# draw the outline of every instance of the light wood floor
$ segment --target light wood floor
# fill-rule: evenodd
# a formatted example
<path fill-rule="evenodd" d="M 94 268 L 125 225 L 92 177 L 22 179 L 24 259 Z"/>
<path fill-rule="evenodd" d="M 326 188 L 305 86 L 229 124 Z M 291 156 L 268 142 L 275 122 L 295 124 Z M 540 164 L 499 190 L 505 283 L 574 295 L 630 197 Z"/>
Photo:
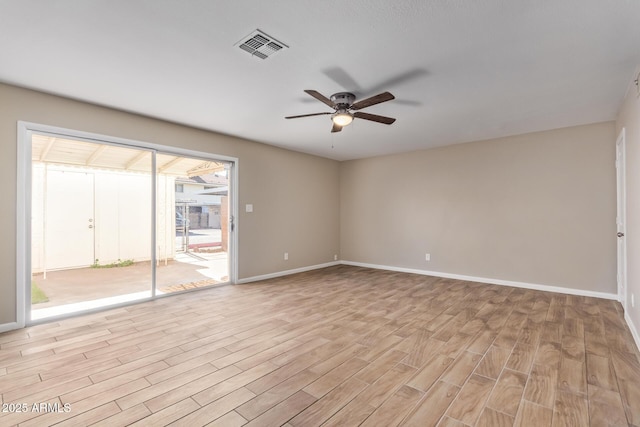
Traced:
<path fill-rule="evenodd" d="M 119 425 L 306 426 L 430 426 L 617 426 L 640 425 L 640 363 L 633 339 L 623 320 L 620 305 L 613 301 L 344 266 L 339 266 L 249 285 L 225 286 L 0 334 L 0 390 L 4 410 L 25 404 L 26 413 L 0 413 L 0 425 L 46 426 Z M 59 412 L 32 412 L 34 403 L 58 404 Z"/>

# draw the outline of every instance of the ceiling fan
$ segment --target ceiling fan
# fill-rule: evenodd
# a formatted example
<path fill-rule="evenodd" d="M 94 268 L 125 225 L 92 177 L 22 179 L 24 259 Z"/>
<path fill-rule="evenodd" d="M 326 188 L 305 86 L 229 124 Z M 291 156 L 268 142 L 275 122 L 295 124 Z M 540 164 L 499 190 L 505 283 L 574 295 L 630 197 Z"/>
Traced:
<path fill-rule="evenodd" d="M 356 96 L 349 92 L 339 92 L 332 95 L 328 98 L 314 90 L 303 91 L 335 110 L 334 112 L 324 112 L 284 117 L 288 119 L 324 115 L 331 115 L 333 126 L 330 132 L 340 132 L 344 126 L 348 125 L 356 118 L 372 121 L 389 125 L 395 122 L 396 119 L 388 117 L 357 111 L 370 106 L 395 99 L 391 93 L 385 92 L 366 99 L 355 102 Z"/>

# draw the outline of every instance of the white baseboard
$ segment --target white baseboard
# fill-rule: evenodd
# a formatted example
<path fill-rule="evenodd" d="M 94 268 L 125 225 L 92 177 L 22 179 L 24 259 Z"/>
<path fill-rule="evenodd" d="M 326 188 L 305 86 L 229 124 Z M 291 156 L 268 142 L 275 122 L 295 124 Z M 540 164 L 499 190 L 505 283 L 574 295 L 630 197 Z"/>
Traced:
<path fill-rule="evenodd" d="M 627 312 L 626 311 L 624 317 L 631 333 L 634 339 L 637 348 L 640 352 L 640 336 L 635 326 Z"/>
<path fill-rule="evenodd" d="M 235 282 L 238 284 L 243 284 L 263 280 L 304 272 L 319 269 L 333 266 L 341 264 L 340 260 L 327 263 L 320 264 L 288 270 L 267 274 L 240 279 Z"/>
<path fill-rule="evenodd" d="M 19 329 L 19 325 L 18 322 L 12 322 L 8 323 L 0 324 L 0 333 L 9 331 L 17 329 Z"/>
<path fill-rule="evenodd" d="M 551 292 L 600 298 L 614 300 L 618 299 L 617 294 L 598 292 L 568 288 L 529 283 L 478 277 L 447 273 L 406 268 L 364 263 L 348 261 L 341 261 L 342 264 L 347 265 L 409 273 L 461 280 L 491 284 Z"/>

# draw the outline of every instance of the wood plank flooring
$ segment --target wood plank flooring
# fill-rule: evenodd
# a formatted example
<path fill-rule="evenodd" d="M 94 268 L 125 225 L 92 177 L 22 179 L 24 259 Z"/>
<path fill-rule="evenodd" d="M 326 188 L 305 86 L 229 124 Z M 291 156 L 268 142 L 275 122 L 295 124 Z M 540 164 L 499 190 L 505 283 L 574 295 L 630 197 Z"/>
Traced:
<path fill-rule="evenodd" d="M 346 266 L 339 266 L 246 285 L 224 286 L 0 334 L 0 391 L 3 405 L 0 425 L 41 426 L 123 425 L 228 426 L 436 426 L 640 426 L 640 358 L 618 303 L 613 301 Z"/>

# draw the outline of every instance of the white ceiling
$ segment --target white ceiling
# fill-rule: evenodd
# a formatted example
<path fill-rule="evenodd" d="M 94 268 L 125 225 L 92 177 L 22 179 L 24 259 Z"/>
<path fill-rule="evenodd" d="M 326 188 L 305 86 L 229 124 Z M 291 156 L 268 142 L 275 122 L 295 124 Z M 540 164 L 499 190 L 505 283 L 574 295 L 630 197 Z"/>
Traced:
<path fill-rule="evenodd" d="M 339 160 L 353 159 L 614 119 L 640 60 L 640 0 L 270 0 L 116 0 L 0 0 L 0 81 L 57 94 Z M 397 99 L 368 108 L 366 112 L 398 118 L 395 124 L 388 126 L 358 119 L 339 133 L 332 134 L 329 115 L 285 121 L 284 116 L 329 111 L 326 106 L 302 92 L 312 88 L 327 96 L 346 89 L 364 97 L 390 90 Z M 263 61 L 239 49 L 236 43 L 257 28 L 291 47 Z"/>

